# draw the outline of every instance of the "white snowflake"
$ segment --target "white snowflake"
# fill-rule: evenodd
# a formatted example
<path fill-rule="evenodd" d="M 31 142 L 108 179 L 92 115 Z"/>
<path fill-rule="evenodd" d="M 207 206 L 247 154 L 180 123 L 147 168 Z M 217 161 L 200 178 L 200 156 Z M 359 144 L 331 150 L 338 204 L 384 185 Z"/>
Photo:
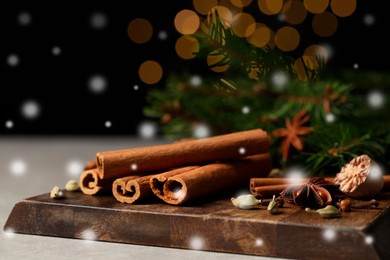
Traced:
<path fill-rule="evenodd" d="M 25 175 L 27 168 L 26 162 L 24 160 L 20 159 L 16 159 L 12 161 L 11 161 L 9 165 L 9 169 L 12 175 L 17 176 L 21 176 Z"/>
<path fill-rule="evenodd" d="M 13 128 L 14 124 L 12 120 L 7 120 L 5 123 L 5 127 L 8 128 L 8 129 Z"/>
<path fill-rule="evenodd" d="M 283 71 L 276 71 L 271 74 L 271 83 L 274 90 L 278 91 L 282 91 L 286 86 L 289 81 L 289 77 L 287 73 Z"/>
<path fill-rule="evenodd" d="M 29 119 L 36 119 L 40 114 L 40 105 L 34 100 L 28 100 L 24 102 L 21 107 L 21 113 L 24 118 Z"/>
<path fill-rule="evenodd" d="M 112 122 L 110 121 L 105 121 L 105 126 L 106 128 L 110 128 L 112 126 Z"/>
<path fill-rule="evenodd" d="M 143 121 L 145 122 L 141 122 L 138 127 L 138 134 L 141 138 L 146 139 L 150 139 L 154 138 L 157 134 L 158 130 L 157 125 L 155 122 L 149 121 Z"/>
<path fill-rule="evenodd" d="M 7 62 L 9 66 L 14 67 L 18 66 L 20 62 L 19 56 L 16 54 L 10 54 L 7 58 Z"/>
<path fill-rule="evenodd" d="M 72 177 L 76 177 L 80 175 L 83 171 L 84 169 L 84 165 L 81 161 L 76 159 L 71 159 L 73 160 L 68 161 L 66 165 L 66 170 L 69 176 Z"/>
<path fill-rule="evenodd" d="M 370 14 L 367 14 L 363 16 L 363 23 L 367 26 L 371 26 L 375 24 L 375 19 L 374 15 Z"/>
<path fill-rule="evenodd" d="M 250 112 L 250 107 L 248 106 L 243 106 L 241 110 L 242 113 L 245 114 L 249 114 Z"/>
<path fill-rule="evenodd" d="M 23 26 L 27 26 L 27 25 L 31 24 L 32 18 L 31 14 L 27 12 L 23 12 L 19 13 L 19 14 L 17 18 L 19 24 Z"/>
<path fill-rule="evenodd" d="M 368 104 L 371 108 L 377 109 L 382 107 L 383 106 L 385 101 L 385 97 L 384 97 L 383 93 L 377 90 L 372 90 L 374 91 L 369 92 L 367 96 L 367 100 Z"/>
<path fill-rule="evenodd" d="M 60 55 L 61 53 L 61 48 L 57 46 L 54 46 L 52 49 L 52 54 L 56 56 Z"/>
<path fill-rule="evenodd" d="M 192 137 L 195 138 L 205 138 L 210 136 L 211 134 L 211 130 L 209 126 L 207 124 L 203 123 L 197 123 L 193 125 L 192 130 Z"/>
<path fill-rule="evenodd" d="M 359 64 L 358 63 L 354 63 L 353 66 L 354 69 L 358 69 L 359 68 Z"/>
<path fill-rule="evenodd" d="M 87 230 L 82 231 L 81 236 L 82 239 L 86 240 L 93 241 L 97 239 L 97 235 L 96 234 L 93 230 L 89 229 L 85 229 Z"/>
<path fill-rule="evenodd" d="M 190 85 L 194 87 L 198 87 L 201 86 L 202 82 L 202 77 L 198 75 L 193 75 L 190 79 Z"/>
<path fill-rule="evenodd" d="M 332 113 L 327 113 L 325 117 L 325 121 L 328 123 L 333 123 L 336 119 L 335 115 Z"/>
<path fill-rule="evenodd" d="M 244 153 L 245 155 L 246 151 L 245 147 L 240 147 L 239 150 L 239 154 L 243 155 Z"/>
<path fill-rule="evenodd" d="M 90 18 L 90 25 L 95 29 L 102 29 L 106 27 L 107 23 L 107 18 L 105 14 L 100 12 L 95 12 L 97 13 L 92 14 Z"/>
<path fill-rule="evenodd" d="M 107 86 L 107 82 L 106 78 L 102 75 L 99 75 L 97 74 L 90 77 L 88 83 L 89 88 L 92 93 L 98 94 L 102 93 L 106 90 Z"/>
<path fill-rule="evenodd" d="M 205 243 L 203 238 L 200 236 L 194 235 L 196 236 L 192 236 L 189 241 L 189 246 L 190 248 L 195 250 L 199 250 L 203 249 Z"/>
<path fill-rule="evenodd" d="M 330 228 L 325 228 L 327 229 L 324 229 L 322 233 L 323 239 L 329 242 L 332 242 L 336 240 L 337 234 L 335 230 Z"/>
<path fill-rule="evenodd" d="M 165 31 L 160 31 L 158 34 L 158 38 L 161 40 L 166 40 L 168 37 L 168 33 Z"/>

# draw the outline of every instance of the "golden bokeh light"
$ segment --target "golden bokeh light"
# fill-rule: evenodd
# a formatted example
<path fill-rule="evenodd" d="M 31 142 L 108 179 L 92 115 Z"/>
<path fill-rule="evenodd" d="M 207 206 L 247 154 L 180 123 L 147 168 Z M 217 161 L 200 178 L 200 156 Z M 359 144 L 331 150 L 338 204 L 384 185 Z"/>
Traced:
<path fill-rule="evenodd" d="M 244 7 L 249 6 L 252 2 L 252 0 L 231 0 L 231 3 L 236 6 L 241 8 Z"/>
<path fill-rule="evenodd" d="M 195 11 L 187 9 L 184 9 L 177 13 L 175 17 L 174 22 L 175 27 L 178 32 L 184 35 L 189 35 L 194 33 L 199 29 L 200 23 L 200 19 L 198 15 L 197 15 Z"/>
<path fill-rule="evenodd" d="M 224 6 L 216 6 L 212 11 L 210 14 L 217 12 L 221 21 L 226 25 L 231 25 L 233 19 L 233 15 L 229 8 L 228 8 Z M 209 15 L 207 19 L 209 24 L 212 24 L 212 20 L 211 22 L 210 20 L 212 16 L 215 20 L 215 16 L 213 16 Z"/>
<path fill-rule="evenodd" d="M 277 31 L 275 37 L 275 43 L 278 48 L 284 51 L 290 51 L 294 50 L 298 47 L 300 40 L 300 35 L 298 31 L 294 28 L 290 26 L 284 26 Z"/>
<path fill-rule="evenodd" d="M 235 34 L 240 37 L 248 37 L 253 34 L 256 28 L 256 22 L 252 15 L 247 13 L 239 13 L 233 17 L 232 25 L 232 29 Z"/>
<path fill-rule="evenodd" d="M 150 60 L 148 60 L 141 64 L 138 71 L 139 76 L 142 82 L 143 82 L 150 85 L 157 83 L 161 80 L 163 73 L 162 67 L 161 66 L 158 62 Z"/>
<path fill-rule="evenodd" d="M 297 75 L 298 79 L 302 80 L 306 80 L 308 79 L 305 68 L 302 58 L 301 57 L 295 60 L 294 67 L 296 75 Z"/>
<path fill-rule="evenodd" d="M 195 11 L 199 13 L 199 14 L 206 15 L 211 11 L 211 9 L 218 5 L 218 0 L 193 0 L 193 4 Z"/>
<path fill-rule="evenodd" d="M 258 6 L 261 12 L 267 15 L 273 15 L 277 14 L 282 10 L 283 4 L 283 0 L 258 0 Z"/>
<path fill-rule="evenodd" d="M 313 17 L 312 24 L 312 28 L 315 33 L 319 36 L 323 37 L 327 37 L 330 36 L 336 32 L 338 26 L 338 22 L 336 16 L 333 14 L 329 12 L 325 11 L 325 12 L 317 14 Z"/>
<path fill-rule="evenodd" d="M 257 47 L 261 48 L 267 45 L 270 41 L 272 32 L 270 28 L 268 28 L 265 24 L 261 23 L 257 23 L 256 26 L 256 28 L 253 34 L 247 39 L 249 43 Z"/>
<path fill-rule="evenodd" d="M 356 9 L 356 0 L 331 0 L 330 5 L 332 12 L 336 15 L 340 17 L 346 17 L 351 15 Z"/>
<path fill-rule="evenodd" d="M 329 54 L 327 49 L 323 46 L 318 44 L 313 44 L 309 46 L 304 50 L 304 56 L 310 56 L 317 57 L 326 63 L 327 62 L 329 58 Z"/>
<path fill-rule="evenodd" d="M 220 0 L 219 2 L 219 6 L 221 6 L 225 7 L 229 9 L 233 16 L 241 12 L 242 12 L 243 8 L 241 7 L 239 7 L 233 4 L 231 0 Z"/>
<path fill-rule="evenodd" d="M 302 23 L 305 19 L 307 14 L 307 11 L 304 6 L 302 1 L 294 0 L 288 0 L 284 5 L 282 11 L 287 22 L 294 25 Z"/>
<path fill-rule="evenodd" d="M 134 42 L 140 44 L 148 42 L 151 38 L 153 34 L 153 28 L 151 24 L 148 20 L 141 18 L 136 18 L 130 22 L 128 26 L 127 31 L 129 38 Z"/>
<path fill-rule="evenodd" d="M 229 64 L 227 64 L 220 66 L 214 66 L 223 59 L 225 58 L 225 56 L 221 54 L 218 53 L 218 50 L 215 51 L 211 52 L 207 57 L 207 63 L 211 70 L 212 70 L 215 72 L 222 72 L 226 71 L 229 67 Z"/>
<path fill-rule="evenodd" d="M 303 0 L 304 5 L 307 11 L 311 12 L 312 13 L 320 13 L 324 12 L 327 8 L 329 4 L 329 0 Z"/>
<path fill-rule="evenodd" d="M 195 57 L 199 50 L 199 43 L 197 39 L 193 37 L 188 35 L 184 35 L 184 36 L 179 37 L 176 42 L 175 49 L 178 56 L 183 59 L 192 59 Z"/>

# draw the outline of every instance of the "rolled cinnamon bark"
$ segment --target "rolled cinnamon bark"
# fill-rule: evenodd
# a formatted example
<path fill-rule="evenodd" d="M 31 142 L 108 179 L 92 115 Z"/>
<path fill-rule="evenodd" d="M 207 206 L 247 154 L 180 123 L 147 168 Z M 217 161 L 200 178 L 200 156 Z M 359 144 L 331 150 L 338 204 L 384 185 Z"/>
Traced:
<path fill-rule="evenodd" d="M 102 193 L 108 192 L 111 190 L 112 184 L 115 179 L 100 179 L 99 176 L 97 167 L 92 169 L 89 169 L 84 171 L 80 176 L 80 188 L 83 193 L 89 195 L 94 195 Z"/>
<path fill-rule="evenodd" d="M 251 155 L 264 153 L 268 152 L 269 138 L 268 134 L 264 131 L 260 129 L 255 129 L 211 137 L 154 146 L 127 149 L 102 152 L 96 153 L 96 159 L 99 177 L 101 179 L 118 178 L 130 175 L 139 175 L 139 173 L 165 170 L 184 166 L 200 164 L 222 160 L 229 160 Z"/>
<path fill-rule="evenodd" d="M 250 190 L 252 194 L 253 195 L 257 198 L 267 198 L 275 196 L 278 197 L 281 192 L 286 188 L 290 187 L 293 184 L 274 184 L 276 185 L 272 185 L 260 186 L 254 187 Z"/>
<path fill-rule="evenodd" d="M 208 164 L 194 169 L 188 172 L 173 176 L 168 178 L 163 187 L 163 200 L 167 203 L 175 205 L 182 204 L 190 200 L 213 193 L 235 189 L 248 183 L 251 177 L 255 177 L 266 176 L 272 168 L 271 156 L 266 152 L 265 154 L 254 155 L 239 159 L 217 163 Z"/>
<path fill-rule="evenodd" d="M 129 176 L 117 179 L 113 182 L 112 187 L 112 191 L 114 196 L 119 202 L 123 203 L 127 203 L 131 204 L 138 200 L 148 197 L 153 194 L 149 185 L 149 181 L 152 175 L 147 175 L 145 176 Z"/>
<path fill-rule="evenodd" d="M 152 191 L 158 198 L 163 199 L 164 199 L 163 187 L 168 178 L 187 172 L 199 167 L 200 166 L 187 166 L 185 167 L 179 168 L 169 171 L 159 174 L 152 176 L 149 183 Z"/>

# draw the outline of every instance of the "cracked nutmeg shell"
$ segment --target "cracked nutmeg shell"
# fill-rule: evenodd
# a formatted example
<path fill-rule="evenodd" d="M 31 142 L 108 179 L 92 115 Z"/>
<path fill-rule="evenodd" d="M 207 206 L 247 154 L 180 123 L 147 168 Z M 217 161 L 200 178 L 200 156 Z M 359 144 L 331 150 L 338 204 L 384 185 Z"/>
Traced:
<path fill-rule="evenodd" d="M 339 189 L 346 195 L 353 198 L 371 198 L 378 194 L 383 187 L 384 183 L 383 175 L 381 170 L 377 163 L 371 159 L 368 155 L 364 154 L 351 160 L 351 161 L 342 167 L 340 172 L 336 174 L 334 182 L 339 185 Z"/>

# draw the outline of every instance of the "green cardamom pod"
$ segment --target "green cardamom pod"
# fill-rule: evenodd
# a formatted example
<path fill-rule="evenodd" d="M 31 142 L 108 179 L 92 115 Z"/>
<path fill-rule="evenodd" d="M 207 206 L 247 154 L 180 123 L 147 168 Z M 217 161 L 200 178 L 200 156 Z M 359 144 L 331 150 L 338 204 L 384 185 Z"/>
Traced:
<path fill-rule="evenodd" d="M 279 212 L 279 208 L 276 201 L 275 196 L 274 194 L 272 201 L 271 199 L 271 201 L 268 205 L 267 210 L 272 214 L 278 214 Z"/>
<path fill-rule="evenodd" d="M 316 212 L 320 214 L 322 217 L 327 218 L 331 218 L 340 217 L 340 214 L 339 209 L 332 205 L 327 205 L 326 207 L 319 209 L 316 210 Z"/>

